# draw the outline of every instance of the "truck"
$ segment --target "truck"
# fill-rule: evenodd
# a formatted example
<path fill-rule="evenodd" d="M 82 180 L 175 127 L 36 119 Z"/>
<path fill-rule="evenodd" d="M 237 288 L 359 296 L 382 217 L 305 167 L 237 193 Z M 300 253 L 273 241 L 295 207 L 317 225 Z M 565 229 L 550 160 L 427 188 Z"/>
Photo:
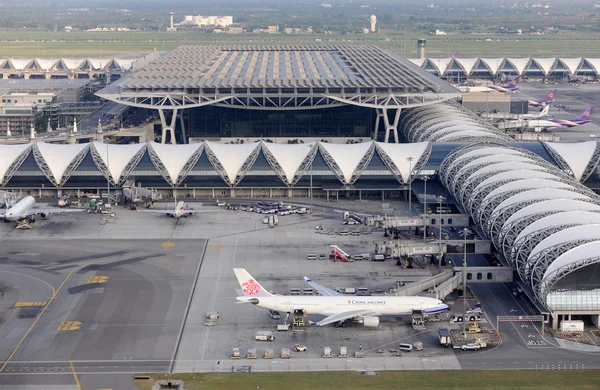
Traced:
<path fill-rule="evenodd" d="M 255 339 L 258 341 L 266 341 L 270 342 L 274 341 L 275 338 L 272 332 L 270 331 L 258 331 L 257 333 L 256 331 Z"/>
<path fill-rule="evenodd" d="M 573 320 L 569 321 L 562 321 L 560 324 L 560 331 L 565 332 L 584 332 L 584 322 L 579 320 Z"/>
<path fill-rule="evenodd" d="M 439 328 L 438 331 L 438 337 L 440 345 L 440 346 L 445 348 L 451 346 L 452 342 L 452 340 L 450 332 L 448 328 Z"/>
<path fill-rule="evenodd" d="M 71 204 L 71 200 L 70 196 L 66 195 L 62 196 L 61 196 L 58 201 L 58 206 L 62 208 L 67 207 Z"/>

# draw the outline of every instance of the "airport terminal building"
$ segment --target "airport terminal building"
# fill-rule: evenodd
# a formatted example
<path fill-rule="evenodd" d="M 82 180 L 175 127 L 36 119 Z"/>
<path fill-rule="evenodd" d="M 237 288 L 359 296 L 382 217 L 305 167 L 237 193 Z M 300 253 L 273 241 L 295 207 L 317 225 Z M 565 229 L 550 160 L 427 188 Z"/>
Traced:
<path fill-rule="evenodd" d="M 514 267 L 524 285 L 552 315 L 555 326 L 561 315 L 600 315 L 600 219 L 600 198 L 591 190 L 600 188 L 600 143 L 515 142 L 511 137 L 451 100 L 458 96 L 455 88 L 408 61 L 377 48 L 365 46 L 286 47 L 183 46 L 103 89 L 98 95 L 119 103 L 158 110 L 161 120 L 162 142 L 120 145 L 99 143 L 65 145 L 36 142 L 19 145 L 0 145 L 0 188 L 29 191 L 33 194 L 64 192 L 100 191 L 133 183 L 183 197 L 216 198 L 306 197 L 310 195 L 328 197 L 406 197 L 413 182 L 426 177 L 437 178 L 462 212 L 468 214 L 479 230 L 490 239 L 505 265 Z M 320 137 L 361 137 L 358 143 L 330 143 Z M 220 143 L 210 138 L 224 135 L 250 139 L 244 142 Z M 294 137 L 295 143 L 272 141 Z"/>

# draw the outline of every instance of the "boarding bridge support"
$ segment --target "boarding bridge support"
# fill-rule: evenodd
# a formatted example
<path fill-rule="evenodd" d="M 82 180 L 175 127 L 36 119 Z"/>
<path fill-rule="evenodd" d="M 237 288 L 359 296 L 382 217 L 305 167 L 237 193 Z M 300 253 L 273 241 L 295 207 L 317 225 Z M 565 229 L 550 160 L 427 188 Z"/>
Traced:
<path fill-rule="evenodd" d="M 452 278 L 454 274 L 451 270 L 447 270 L 442 272 L 438 274 L 427 278 L 410 283 L 398 289 L 397 290 L 396 295 L 403 296 L 413 296 L 439 285 Z"/>
<path fill-rule="evenodd" d="M 445 299 L 445 298 L 462 284 L 463 277 L 462 273 L 459 272 L 449 279 L 440 284 L 434 289 L 435 297 L 441 300 Z"/>

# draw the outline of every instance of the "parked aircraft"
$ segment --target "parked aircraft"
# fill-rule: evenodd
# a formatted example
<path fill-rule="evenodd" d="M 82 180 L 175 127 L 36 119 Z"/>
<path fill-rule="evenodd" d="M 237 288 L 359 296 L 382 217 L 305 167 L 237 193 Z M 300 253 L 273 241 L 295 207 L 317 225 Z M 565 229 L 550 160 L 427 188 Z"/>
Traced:
<path fill-rule="evenodd" d="M 542 128 L 546 129 L 560 127 L 574 127 L 582 125 L 587 123 L 591 121 L 591 116 L 593 112 L 593 107 L 590 107 L 579 117 L 577 119 L 569 120 L 559 119 L 537 120 L 529 120 L 529 128 Z"/>
<path fill-rule="evenodd" d="M 499 92 L 503 93 L 514 92 L 519 89 L 517 85 L 520 80 L 520 76 L 517 76 L 508 84 L 504 86 L 500 86 L 492 85 L 486 86 L 464 87 L 459 87 L 460 90 L 464 92 Z"/>
<path fill-rule="evenodd" d="M 528 102 L 529 106 L 534 107 L 543 107 L 548 105 L 554 102 L 556 97 L 556 94 L 557 90 L 555 89 L 551 91 L 550 91 L 547 96 L 543 99 L 539 100 L 529 100 Z"/>
<path fill-rule="evenodd" d="M 17 222 L 17 226 L 24 227 L 28 227 L 30 222 L 31 223 L 35 222 L 35 216 L 39 214 L 42 218 L 46 218 L 49 214 L 84 211 L 84 209 L 47 208 L 33 208 L 36 202 L 32 196 L 25 196 L 25 197 L 12 206 L 5 209 L 0 209 L 0 217 L 6 222 Z"/>
<path fill-rule="evenodd" d="M 215 212 L 218 210 L 196 210 L 189 208 L 187 203 L 183 201 L 178 201 L 174 208 L 175 209 L 159 210 L 146 210 L 148 209 L 141 210 L 137 210 L 141 212 L 146 212 L 159 213 L 168 216 L 173 217 L 177 219 L 183 217 L 187 217 L 195 214 L 196 213 Z"/>
<path fill-rule="evenodd" d="M 412 310 L 421 310 L 429 314 L 438 313 L 448 310 L 448 305 L 438 299 L 415 296 L 348 296 L 318 284 L 306 277 L 304 279 L 308 284 L 319 292 L 322 296 L 305 296 L 275 295 L 270 293 L 259 284 L 245 269 L 235 268 L 234 272 L 242 289 L 237 291 L 239 296 L 235 299 L 240 303 L 250 303 L 260 307 L 281 312 L 291 313 L 297 310 L 303 310 L 308 315 L 321 315 L 326 317 L 322 320 L 310 325 L 322 326 L 334 323 L 337 326 L 345 326 L 346 321 L 357 320 L 367 327 L 376 327 L 380 324 L 379 317 L 385 315 L 403 315 L 412 314 Z"/>

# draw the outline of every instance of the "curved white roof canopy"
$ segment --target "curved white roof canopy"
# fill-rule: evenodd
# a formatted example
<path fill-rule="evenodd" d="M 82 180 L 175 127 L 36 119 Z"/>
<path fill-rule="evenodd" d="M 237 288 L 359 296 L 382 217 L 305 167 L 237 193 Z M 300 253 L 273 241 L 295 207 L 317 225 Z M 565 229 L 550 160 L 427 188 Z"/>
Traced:
<path fill-rule="evenodd" d="M 505 221 L 502 230 L 513 222 L 519 219 L 535 214 L 550 211 L 583 211 L 600 210 L 600 206 L 595 204 L 578 200 L 573 200 L 556 199 L 552 200 L 542 201 L 523 208 L 516 212 Z"/>
<path fill-rule="evenodd" d="M 212 151 L 224 170 L 227 178 L 230 184 L 234 184 L 240 170 L 252 154 L 261 144 L 257 142 L 245 144 L 224 144 L 206 141 L 205 140 L 205 145 Z"/>
<path fill-rule="evenodd" d="M 546 142 L 545 144 L 552 149 L 563 158 L 563 160 L 567 163 L 575 178 L 580 181 L 586 168 L 589 164 L 593 156 L 597 146 L 597 141 L 585 141 L 587 142 L 568 143 Z"/>
<path fill-rule="evenodd" d="M 443 75 L 445 72 L 452 59 L 453 58 L 442 58 L 440 59 L 430 59 L 430 61 L 438 70 L 440 75 Z"/>
<path fill-rule="evenodd" d="M 495 189 L 486 195 L 486 197 L 482 200 L 482 204 L 487 201 L 500 194 L 517 190 L 538 189 L 571 189 L 575 188 L 572 185 L 551 180 L 534 178 L 529 180 L 521 180 L 504 184 Z"/>
<path fill-rule="evenodd" d="M 600 213 L 585 211 L 567 211 L 543 217 L 529 225 L 519 233 L 515 241 L 517 242 L 525 238 L 525 237 L 538 231 L 547 229 L 551 227 L 558 226 L 576 224 L 586 225 L 587 224 L 600 224 Z"/>
<path fill-rule="evenodd" d="M 335 161 L 342 173 L 345 183 L 349 183 L 350 182 L 355 171 L 363 158 L 373 144 L 373 141 L 355 144 L 342 144 L 320 143 L 323 148 L 331 157 Z"/>
<path fill-rule="evenodd" d="M 528 258 L 531 259 L 540 253 L 555 246 L 578 240 L 591 240 L 596 239 L 600 241 L 600 224 L 590 224 L 588 225 L 574 226 L 555 233 L 547 237 L 536 245 L 530 253 Z"/>
<path fill-rule="evenodd" d="M 114 182 L 119 182 L 124 170 L 132 159 L 140 150 L 146 146 L 146 144 L 128 144 L 124 145 L 114 144 L 106 144 L 95 141 L 92 145 L 95 149 L 108 169 Z"/>
<path fill-rule="evenodd" d="M 35 146 L 39 151 L 51 172 L 56 183 L 60 184 L 66 170 L 79 153 L 88 148 L 89 144 L 54 144 L 39 142 Z"/>
<path fill-rule="evenodd" d="M 531 168 L 523 169 L 524 170 L 518 169 L 501 172 L 496 175 L 492 177 L 488 178 L 477 185 L 473 191 L 474 194 L 484 187 L 499 182 L 510 180 L 516 181 L 520 180 L 535 179 L 544 179 L 560 181 L 559 177 L 547 172 L 543 170 L 543 167 L 537 167 L 541 170 L 535 170 Z"/>
<path fill-rule="evenodd" d="M 177 183 L 178 178 L 182 169 L 189 160 L 203 145 L 202 143 L 183 144 L 177 145 L 157 143 L 155 142 L 151 142 L 147 145 L 152 148 L 157 155 L 167 171 L 173 184 Z"/>
<path fill-rule="evenodd" d="M 496 153 L 498 154 L 483 156 L 471 161 L 463 166 L 456 174 L 459 175 L 470 168 L 475 166 L 484 165 L 482 169 L 489 168 L 494 172 L 494 165 L 501 163 L 513 163 L 515 164 L 520 162 L 529 163 L 534 163 L 534 160 L 526 156 L 507 154 Z M 533 164 L 522 164 L 518 166 L 527 166 Z M 487 170 L 481 173 L 486 173 L 491 170 Z M 493 165 L 485 165 L 490 163 Z"/>
<path fill-rule="evenodd" d="M 432 132 L 427 132 L 421 133 L 417 139 L 417 141 L 436 140 L 434 139 L 441 138 L 448 134 L 455 134 L 462 131 L 486 131 L 486 129 L 479 124 L 471 123 L 467 123 L 463 122 L 462 124 L 450 126 L 438 129 Z"/>
<path fill-rule="evenodd" d="M 594 67 L 597 73 L 600 73 L 600 58 L 588 58 L 586 57 L 585 59 L 588 63 Z"/>
<path fill-rule="evenodd" d="M 545 285 L 546 280 L 554 273 L 565 267 L 577 264 L 585 260 L 591 259 L 595 259 L 595 263 L 600 261 L 600 242 L 590 242 L 569 250 L 561 255 L 550 264 L 542 278 L 541 295 L 543 296 L 545 291 L 549 286 Z"/>
<path fill-rule="evenodd" d="M 414 170 L 417 164 L 429 146 L 429 142 L 412 143 L 408 144 L 384 143 L 377 142 L 376 144 L 378 148 L 386 154 L 400 172 L 403 182 L 407 184 L 411 173 L 410 170 Z M 408 159 L 409 157 L 413 157 L 412 164 L 409 164 Z"/>
<path fill-rule="evenodd" d="M 469 137 L 478 138 L 487 138 L 496 139 L 500 140 L 504 138 L 502 133 L 498 132 L 494 132 L 482 130 L 466 130 L 464 131 L 459 131 L 447 134 L 435 140 L 435 142 L 440 143 L 446 142 L 451 143 L 451 141 Z M 433 139 L 430 141 L 434 141 Z"/>
<path fill-rule="evenodd" d="M 469 75 L 473 69 L 478 60 L 477 58 L 455 58 L 455 61 L 459 63 L 462 67 L 467 75 Z"/>
<path fill-rule="evenodd" d="M 507 58 L 506 60 L 513 64 L 515 68 L 516 68 L 519 75 L 522 74 L 529 63 L 531 58 L 529 57 L 525 57 L 527 58 Z"/>
<path fill-rule="evenodd" d="M 0 184 L 2 184 L 5 176 L 11 166 L 18 157 L 32 146 L 32 144 L 17 144 L 15 145 L 3 145 L 2 150 L 0 154 Z"/>
<path fill-rule="evenodd" d="M 541 189 L 534 189 L 519 193 L 505 200 L 496 207 L 492 213 L 492 219 L 494 214 L 503 209 L 519 203 L 539 200 L 562 199 L 569 199 L 590 200 L 589 196 L 581 194 L 576 192 L 563 189 L 553 189 L 543 188 Z"/>
<path fill-rule="evenodd" d="M 577 57 L 579 58 L 559 58 L 559 59 L 569 71 L 571 75 L 575 74 L 577 71 L 582 62 L 583 58 L 581 57 Z"/>
<path fill-rule="evenodd" d="M 481 58 L 481 59 L 484 63 L 491 71 L 493 75 L 497 74 L 498 71 L 505 59 L 504 57 L 499 57 L 501 58 Z"/>
<path fill-rule="evenodd" d="M 548 75 L 553 68 L 556 62 L 557 58 L 555 57 L 551 57 L 547 58 L 533 58 L 533 61 L 536 62 L 546 75 Z"/>
<path fill-rule="evenodd" d="M 315 146 L 315 142 L 304 144 L 280 144 L 263 142 L 263 145 L 273 156 L 277 161 L 284 173 L 286 182 L 292 184 L 296 173 L 304 161 Z"/>

